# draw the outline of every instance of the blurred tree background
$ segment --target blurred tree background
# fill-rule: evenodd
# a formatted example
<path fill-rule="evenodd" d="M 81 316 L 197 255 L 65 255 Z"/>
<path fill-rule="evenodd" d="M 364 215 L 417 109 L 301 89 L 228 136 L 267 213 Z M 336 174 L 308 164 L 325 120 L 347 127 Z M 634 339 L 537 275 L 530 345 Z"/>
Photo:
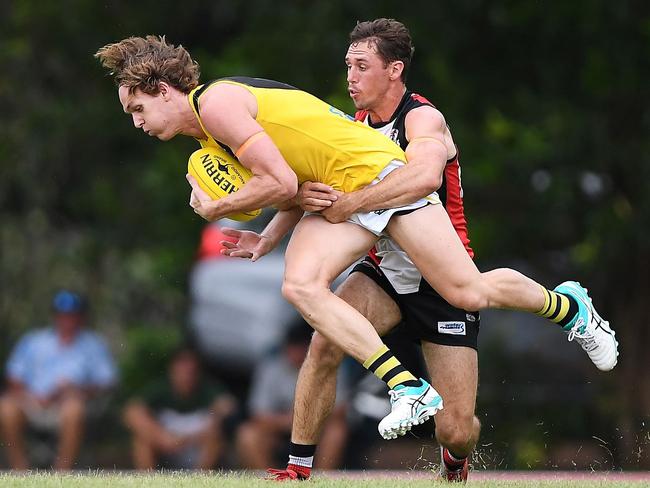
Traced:
<path fill-rule="evenodd" d="M 425 95 L 443 111 L 461 148 L 466 205 L 479 266 L 525 262 L 529 273 L 549 286 L 570 276 L 588 284 L 602 314 L 615 325 L 621 346 L 620 365 L 608 376 L 586 369 L 577 379 L 589 385 L 587 404 L 580 394 L 559 397 L 553 387 L 504 407 L 502 382 L 563 381 L 565 375 L 547 362 L 539 364 L 523 356 L 499 356 L 499 345 L 484 347 L 479 408 L 491 415 L 484 422 L 484 453 L 494 449 L 509 466 L 549 466 L 546 441 L 575 440 L 597 438 L 608 452 L 607 466 L 648 466 L 650 391 L 649 319 L 645 306 L 650 295 L 650 7 L 642 0 L 568 2 L 459 0 L 443 2 L 413 1 L 396 7 L 394 2 L 230 0 L 169 2 L 0 0 L 0 326 L 3 333 L 0 355 L 3 359 L 20 332 L 46 321 L 52 290 L 65 285 L 88 293 L 97 328 L 109 336 L 118 357 L 129 355 L 129 330 L 142 326 L 175 337 L 186 316 L 186 275 L 192 263 L 202 223 L 187 206 L 188 188 L 184 179 L 186 158 L 195 145 L 189 140 L 161 144 L 135 131 L 119 106 L 115 87 L 92 56 L 98 47 L 131 35 L 166 34 L 170 41 L 183 44 L 200 63 L 204 80 L 234 74 L 278 79 L 304 89 L 351 113 L 353 108 L 347 97 L 343 60 L 349 32 L 357 21 L 383 16 L 397 18 L 409 26 L 417 49 L 408 87 Z M 558 420 L 555 427 L 535 427 L 533 418 Z M 538 404 L 549 406 L 541 412 L 529 406 Z M 579 410 L 565 407 L 575 399 Z"/>

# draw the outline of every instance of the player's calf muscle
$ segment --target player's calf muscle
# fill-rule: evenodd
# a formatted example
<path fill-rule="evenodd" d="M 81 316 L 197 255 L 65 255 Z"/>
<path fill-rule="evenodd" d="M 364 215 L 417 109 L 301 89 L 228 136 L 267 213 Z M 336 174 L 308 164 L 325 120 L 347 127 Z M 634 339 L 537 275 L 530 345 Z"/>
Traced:
<path fill-rule="evenodd" d="M 336 370 L 343 359 L 344 355 L 343 351 L 325 338 L 320 333 L 315 333 L 312 338 L 307 358 L 305 362 L 309 367 L 313 367 L 320 370 L 325 369 L 332 369 Z"/>

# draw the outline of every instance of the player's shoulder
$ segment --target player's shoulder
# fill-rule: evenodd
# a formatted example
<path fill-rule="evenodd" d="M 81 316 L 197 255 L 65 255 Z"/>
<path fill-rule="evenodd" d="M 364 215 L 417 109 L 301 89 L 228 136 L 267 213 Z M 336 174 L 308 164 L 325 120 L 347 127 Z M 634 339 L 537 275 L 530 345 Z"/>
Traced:
<path fill-rule="evenodd" d="M 227 80 L 216 80 L 207 85 L 200 95 L 201 106 L 211 103 L 218 102 L 235 102 L 239 100 L 253 96 L 249 89 L 245 85 Z"/>
<path fill-rule="evenodd" d="M 427 121 L 437 123 L 444 119 L 441 112 L 435 107 L 435 105 L 422 95 L 416 92 L 409 92 L 406 93 L 401 105 L 400 113 L 400 117 L 404 117 L 405 123 L 416 121 Z"/>
<path fill-rule="evenodd" d="M 444 116 L 435 106 L 428 104 L 422 104 L 408 110 L 405 114 L 405 124 L 408 126 L 414 124 L 424 124 L 442 127 L 446 125 Z"/>
<path fill-rule="evenodd" d="M 242 109 L 250 113 L 256 112 L 257 106 L 257 102 L 255 97 L 250 90 L 241 84 L 216 81 L 211 83 L 200 95 L 199 113 L 204 121 L 227 121 L 233 114 L 241 111 Z"/>
<path fill-rule="evenodd" d="M 434 104 L 427 99 L 427 98 L 420 94 L 415 92 L 409 92 L 407 102 L 407 107 L 412 108 L 417 108 L 421 106 L 430 106 L 435 108 Z"/>

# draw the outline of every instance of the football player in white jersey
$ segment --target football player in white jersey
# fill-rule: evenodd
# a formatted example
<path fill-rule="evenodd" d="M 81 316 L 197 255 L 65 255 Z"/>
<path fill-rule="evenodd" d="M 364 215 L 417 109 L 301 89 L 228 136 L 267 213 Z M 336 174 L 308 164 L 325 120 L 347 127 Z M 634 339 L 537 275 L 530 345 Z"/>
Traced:
<path fill-rule="evenodd" d="M 338 295 L 366 316 L 382 336 L 402 322 L 404 329 L 398 333 L 420 341 L 427 368 L 445 402 L 445 408 L 436 415 L 436 437 L 441 446 L 441 477 L 449 481 L 466 481 L 468 473 L 468 457 L 478 440 L 481 425 L 474 413 L 478 378 L 477 339 L 480 322 L 479 312 L 459 309 L 449 304 L 427 283 L 406 253 L 393 240 L 383 237 L 336 291 Z M 355 118 L 386 134 L 406 151 L 410 143 L 431 142 L 412 140 L 408 134 L 418 128 L 444 119 L 431 103 L 420 95 L 410 92 L 405 85 L 406 74 L 413 50 L 409 33 L 404 25 L 392 19 L 378 19 L 370 22 L 359 23 L 351 33 L 351 42 L 346 57 L 349 93 L 358 110 Z M 343 352 L 316 332 L 297 384 L 289 462 L 285 470 L 268 470 L 274 479 L 308 479 L 321 429 L 334 404 L 336 371 L 343 357 Z M 440 179 L 438 193 L 456 232 L 470 257 L 475 256 L 470 246 L 464 213 L 458 149 L 448 127 L 444 130 L 444 148 L 447 158 L 431 158 Z M 320 183 L 303 183 L 297 200 L 305 211 L 320 212 L 336 221 L 353 208 L 343 195 Z M 558 323 L 568 331 L 570 339 L 577 320 L 576 306 L 565 310 L 558 306 L 554 317 L 549 309 L 540 314 Z M 579 296 L 581 289 L 569 282 L 556 289 L 558 295 L 570 291 Z M 233 236 L 242 237 L 238 230 Z"/>

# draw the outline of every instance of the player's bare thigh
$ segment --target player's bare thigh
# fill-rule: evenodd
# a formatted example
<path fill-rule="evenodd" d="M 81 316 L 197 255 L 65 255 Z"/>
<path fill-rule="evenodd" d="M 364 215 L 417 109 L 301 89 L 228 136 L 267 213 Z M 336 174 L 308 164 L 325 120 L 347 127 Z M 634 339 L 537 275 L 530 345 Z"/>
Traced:
<path fill-rule="evenodd" d="M 355 261 L 366 253 L 373 246 L 377 239 L 375 235 L 359 226 L 349 222 L 334 224 L 329 223 L 324 217 L 315 215 L 307 215 L 297 225 L 293 233 L 285 254 L 285 280 L 296 284 L 309 286 L 315 284 L 328 286 L 333 280 Z"/>
<path fill-rule="evenodd" d="M 361 272 L 354 272 L 349 275 L 341 285 L 336 289 L 335 294 L 353 307 L 369 320 L 380 336 L 385 335 L 401 322 L 401 313 L 399 307 L 385 291 L 373 280 Z"/>
<path fill-rule="evenodd" d="M 466 310 L 479 310 L 475 305 L 481 305 L 479 298 L 483 293 L 468 294 L 467 291 L 477 291 L 475 287 L 481 286 L 481 274 L 467 253 L 447 214 L 442 205 L 430 205 L 404 215 L 392 216 L 387 229 L 391 237 L 405 250 L 421 273 L 434 289 L 453 305 Z"/>

